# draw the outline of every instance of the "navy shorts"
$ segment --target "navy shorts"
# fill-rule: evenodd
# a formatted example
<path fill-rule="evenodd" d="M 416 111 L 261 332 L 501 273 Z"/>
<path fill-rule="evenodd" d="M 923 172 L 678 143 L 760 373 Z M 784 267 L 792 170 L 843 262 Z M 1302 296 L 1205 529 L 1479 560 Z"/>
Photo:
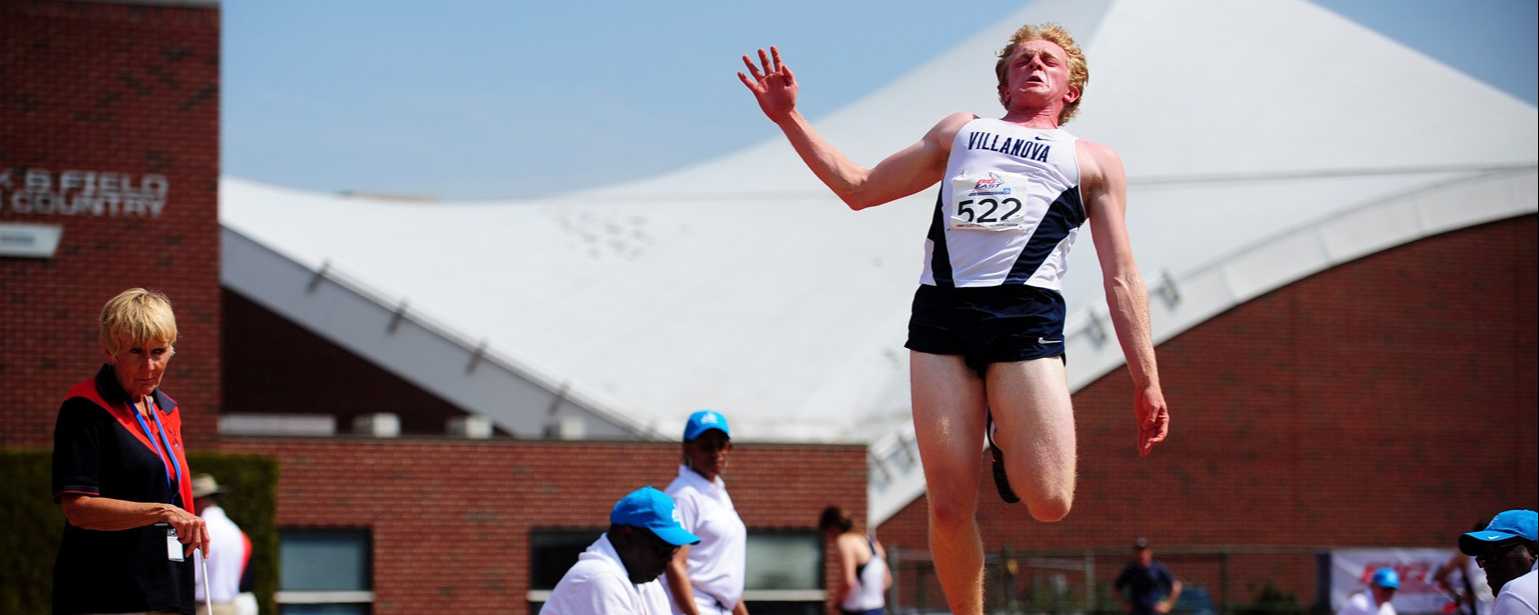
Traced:
<path fill-rule="evenodd" d="M 1063 296 L 1056 291 L 1025 285 L 956 288 L 921 285 L 915 293 L 905 347 L 914 351 L 942 355 L 960 355 L 968 366 L 983 376 L 991 363 L 1024 361 L 1048 357 L 1066 357 L 1063 331 L 1066 308 Z"/>

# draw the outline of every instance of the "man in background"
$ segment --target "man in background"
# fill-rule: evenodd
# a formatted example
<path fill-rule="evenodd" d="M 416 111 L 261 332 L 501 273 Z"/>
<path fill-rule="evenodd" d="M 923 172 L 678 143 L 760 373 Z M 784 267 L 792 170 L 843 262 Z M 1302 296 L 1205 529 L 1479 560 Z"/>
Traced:
<path fill-rule="evenodd" d="M 1152 615 L 1169 613 L 1174 607 L 1182 589 L 1182 585 L 1163 564 L 1154 560 L 1153 553 L 1147 539 L 1139 536 L 1134 543 L 1135 559 L 1126 566 L 1114 583 L 1114 589 L 1125 597 L 1130 615 Z"/>
<path fill-rule="evenodd" d="M 698 543 L 700 538 L 682 528 L 673 498 L 653 487 L 642 487 L 620 499 L 611 510 L 609 530 L 580 555 L 578 561 L 561 579 L 540 611 L 541 615 L 668 615 L 671 611 L 665 591 L 658 579 L 681 546 Z"/>
<path fill-rule="evenodd" d="M 1466 533 L 1459 538 L 1459 547 L 1462 552 L 1474 558 L 1485 572 L 1490 589 L 1496 594 L 1491 610 L 1491 615 L 1536 615 L 1536 596 L 1539 592 L 1539 578 L 1536 574 L 1536 555 L 1539 551 L 1539 532 L 1535 531 L 1539 523 L 1539 514 L 1532 510 L 1516 509 L 1497 514 L 1483 530 Z"/>
<path fill-rule="evenodd" d="M 1391 601 L 1400 585 L 1398 574 L 1391 567 L 1379 567 L 1370 576 L 1368 588 L 1364 591 L 1355 593 L 1348 598 L 1338 615 L 1397 615 Z"/>
<path fill-rule="evenodd" d="M 195 555 L 206 558 L 207 580 L 211 600 L 205 596 L 204 567 L 201 562 L 195 562 L 197 613 L 201 615 L 237 615 L 235 604 L 243 571 L 249 559 L 248 543 L 242 531 L 226 514 L 219 504 L 224 491 L 212 475 L 200 474 L 193 478 L 191 484 L 196 514 L 204 520 L 210 537 L 210 546 L 207 553 Z M 208 604 L 212 601 L 213 613 L 208 612 Z"/>

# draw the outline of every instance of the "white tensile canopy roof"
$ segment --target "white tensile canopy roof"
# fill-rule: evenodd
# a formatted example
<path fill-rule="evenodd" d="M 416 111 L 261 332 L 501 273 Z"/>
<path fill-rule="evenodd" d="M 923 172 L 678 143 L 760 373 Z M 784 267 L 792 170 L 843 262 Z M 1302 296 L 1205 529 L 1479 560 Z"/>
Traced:
<path fill-rule="evenodd" d="M 647 180 L 534 200 L 422 205 L 294 191 L 229 177 L 221 185 L 225 284 L 435 393 L 491 418 L 516 434 L 584 433 L 551 428 L 550 420 L 595 415 L 615 432 L 675 438 L 687 413 L 702 406 L 723 410 L 740 440 L 857 441 L 873 443 L 871 519 L 883 520 L 924 490 L 912 456 L 904 331 L 934 197 L 934 190 L 855 214 L 827 192 L 779 137 L 735 154 Z M 1078 35 L 1093 75 L 1079 115 L 1066 129 L 1119 150 L 1130 176 L 1128 222 L 1140 267 L 1151 288 L 1156 340 L 1168 338 L 1248 299 L 1333 265 L 1436 233 L 1535 211 L 1536 108 L 1310 2 L 1037 1 L 890 85 L 815 123 L 819 131 L 854 160 L 868 165 L 916 140 L 942 116 L 959 110 L 997 116 L 993 56 L 1017 25 L 1054 20 Z M 1070 379 L 1076 389 L 1122 363 L 1108 324 L 1092 242 L 1081 238 L 1068 275 Z M 322 280 L 348 280 L 347 301 L 315 290 Z M 507 372 L 501 379 L 475 380 L 483 359 Z M 594 156 L 598 164 L 623 164 L 633 149 Z M 745 93 L 744 121 L 761 121 Z"/>

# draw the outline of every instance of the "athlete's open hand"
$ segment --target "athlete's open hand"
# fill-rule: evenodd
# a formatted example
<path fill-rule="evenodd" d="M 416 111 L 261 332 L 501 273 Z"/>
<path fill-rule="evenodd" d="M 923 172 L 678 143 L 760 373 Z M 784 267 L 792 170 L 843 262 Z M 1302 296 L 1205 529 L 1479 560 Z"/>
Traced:
<path fill-rule="evenodd" d="M 1170 417 L 1161 389 L 1157 385 L 1146 387 L 1135 395 L 1135 416 L 1138 427 L 1138 449 L 1140 457 L 1149 455 L 1155 445 L 1165 440 L 1169 429 Z"/>
<path fill-rule="evenodd" d="M 788 118 L 794 110 L 797 93 L 797 84 L 793 73 L 789 67 L 782 62 L 777 48 L 772 46 L 768 55 L 763 49 L 756 50 L 760 65 L 756 65 L 747 55 L 741 57 L 749 72 L 749 76 L 739 71 L 737 74 L 742 82 L 754 95 L 762 110 L 770 120 L 778 124 Z"/>

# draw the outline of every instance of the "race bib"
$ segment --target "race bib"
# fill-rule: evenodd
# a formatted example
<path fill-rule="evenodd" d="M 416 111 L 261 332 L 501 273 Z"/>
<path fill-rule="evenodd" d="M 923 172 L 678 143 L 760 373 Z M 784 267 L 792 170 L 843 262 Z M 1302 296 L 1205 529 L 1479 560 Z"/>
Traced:
<path fill-rule="evenodd" d="M 951 202 L 947 203 L 947 224 L 950 229 L 996 231 L 1013 230 L 1025 227 L 1028 223 L 1024 209 L 1027 192 L 1025 186 L 1027 178 L 1003 173 L 989 172 L 981 177 L 959 177 L 951 179 L 953 186 Z"/>

